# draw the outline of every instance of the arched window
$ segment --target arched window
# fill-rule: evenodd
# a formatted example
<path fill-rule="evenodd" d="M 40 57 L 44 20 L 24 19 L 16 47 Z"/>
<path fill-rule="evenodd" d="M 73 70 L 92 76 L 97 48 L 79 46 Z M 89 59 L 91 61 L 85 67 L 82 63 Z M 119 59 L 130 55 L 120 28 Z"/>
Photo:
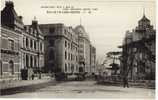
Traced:
<path fill-rule="evenodd" d="M 65 50 L 65 61 L 67 58 L 67 52 Z"/>
<path fill-rule="evenodd" d="M 9 70 L 11 74 L 14 74 L 14 63 L 11 59 L 9 62 Z"/>

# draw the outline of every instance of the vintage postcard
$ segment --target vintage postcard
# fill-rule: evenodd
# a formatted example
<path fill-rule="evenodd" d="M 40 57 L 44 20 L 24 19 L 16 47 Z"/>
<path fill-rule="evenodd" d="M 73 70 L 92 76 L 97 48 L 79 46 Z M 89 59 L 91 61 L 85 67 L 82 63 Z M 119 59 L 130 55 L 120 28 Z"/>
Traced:
<path fill-rule="evenodd" d="M 141 99 L 154 100 L 156 95 L 155 91 L 156 87 L 155 83 L 156 75 L 156 0 L 1 0 L 0 50 L 0 98 L 93 98 L 116 99 Z"/>

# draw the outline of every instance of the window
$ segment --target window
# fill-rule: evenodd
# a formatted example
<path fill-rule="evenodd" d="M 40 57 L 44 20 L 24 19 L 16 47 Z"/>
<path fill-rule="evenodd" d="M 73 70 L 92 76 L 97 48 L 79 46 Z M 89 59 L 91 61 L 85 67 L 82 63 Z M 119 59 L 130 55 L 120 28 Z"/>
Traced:
<path fill-rule="evenodd" d="M 65 47 L 67 47 L 67 41 L 65 39 Z"/>
<path fill-rule="evenodd" d="M 33 45 L 33 40 L 30 39 L 30 46 L 32 49 Z"/>
<path fill-rule="evenodd" d="M 36 41 L 34 41 L 34 48 L 36 51 Z"/>
<path fill-rule="evenodd" d="M 72 63 L 71 68 L 72 74 L 74 71 L 74 65 Z"/>
<path fill-rule="evenodd" d="M 36 55 L 35 57 L 34 55 L 34 66 L 37 67 Z"/>
<path fill-rule="evenodd" d="M 42 52 L 43 47 L 41 42 L 40 45 L 40 49 Z"/>
<path fill-rule="evenodd" d="M 29 58 L 27 54 L 26 56 L 26 66 L 28 69 L 29 65 Z"/>
<path fill-rule="evenodd" d="M 30 66 L 33 67 L 33 58 L 34 57 L 30 56 Z"/>
<path fill-rule="evenodd" d="M 67 64 L 65 62 L 65 72 L 67 72 Z"/>
<path fill-rule="evenodd" d="M 25 43 L 25 38 L 23 38 L 23 48 L 25 45 L 24 46 Z"/>
<path fill-rule="evenodd" d="M 70 48 L 70 43 L 68 43 L 68 48 Z"/>
<path fill-rule="evenodd" d="M 14 41 L 13 40 L 9 40 L 9 48 L 10 50 L 14 50 Z"/>
<path fill-rule="evenodd" d="M 73 50 L 73 44 L 71 42 L 71 50 Z"/>
<path fill-rule="evenodd" d="M 67 59 L 67 52 L 65 50 L 65 59 Z"/>
<path fill-rule="evenodd" d="M 76 63 L 77 61 L 77 55 L 76 57 Z"/>
<path fill-rule="evenodd" d="M 55 28 L 53 27 L 51 28 L 49 28 L 49 33 L 52 34 L 55 32 Z"/>
<path fill-rule="evenodd" d="M 14 63 L 11 59 L 9 62 L 9 70 L 13 76 L 14 73 Z"/>
<path fill-rule="evenodd" d="M 68 59 L 70 60 L 70 52 L 68 55 Z"/>
<path fill-rule="evenodd" d="M 64 33 L 67 34 L 67 30 L 65 28 Z"/>
<path fill-rule="evenodd" d="M 71 53 L 71 59 L 72 61 L 72 56 L 73 56 Z"/>
<path fill-rule="evenodd" d="M 26 38 L 26 47 L 28 47 L 28 38 Z"/>

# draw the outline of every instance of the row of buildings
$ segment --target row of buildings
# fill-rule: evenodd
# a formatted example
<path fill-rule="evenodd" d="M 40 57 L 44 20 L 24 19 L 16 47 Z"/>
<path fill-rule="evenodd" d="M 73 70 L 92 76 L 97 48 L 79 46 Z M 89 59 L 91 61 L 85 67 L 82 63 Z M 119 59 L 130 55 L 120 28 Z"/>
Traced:
<path fill-rule="evenodd" d="M 51 24 L 38 24 L 38 21 L 35 19 L 33 20 L 31 25 L 24 25 L 23 21 L 22 20 L 22 16 L 18 16 L 14 8 L 14 5 L 12 1 L 6 1 L 5 6 L 5 7 L 1 12 L 1 20 L 0 47 L 0 73 L 1 79 L 12 78 L 19 78 L 20 80 L 21 75 L 27 77 L 29 80 L 34 73 L 49 72 L 59 72 L 57 71 L 63 72 L 69 74 L 73 74 L 81 72 L 93 73 L 95 72 L 95 68 L 96 50 L 94 46 L 92 46 L 89 37 L 84 28 L 82 25 L 78 25 L 77 27 L 73 28 L 65 25 L 61 23 Z"/>
<path fill-rule="evenodd" d="M 45 58 L 45 62 L 46 68 L 50 71 L 61 71 L 69 74 L 76 73 L 76 74 L 83 71 L 84 72 L 93 73 L 95 72 L 94 67 L 95 69 L 96 50 L 91 44 L 89 37 L 84 28 L 82 25 L 79 25 L 75 28 L 69 27 L 64 25 L 64 24 L 59 23 L 57 24 L 40 24 L 40 28 L 45 35 Z M 59 69 L 55 69 L 60 67 L 51 67 L 54 66 L 61 66 L 61 68 Z"/>
<path fill-rule="evenodd" d="M 131 31 L 127 31 L 124 39 L 122 48 L 123 48 L 121 60 L 121 68 L 120 70 L 123 75 L 128 76 L 128 78 L 135 81 L 138 80 L 155 80 L 155 75 L 156 63 L 156 56 L 155 58 L 156 52 L 156 32 L 152 25 L 151 26 L 150 21 L 144 14 L 142 18 L 138 21 L 138 26 L 130 32 Z"/>

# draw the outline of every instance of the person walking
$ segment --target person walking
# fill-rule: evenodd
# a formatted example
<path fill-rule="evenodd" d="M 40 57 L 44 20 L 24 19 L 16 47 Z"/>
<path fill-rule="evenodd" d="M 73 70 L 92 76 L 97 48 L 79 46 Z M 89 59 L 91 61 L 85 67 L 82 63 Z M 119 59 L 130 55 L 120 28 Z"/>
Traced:
<path fill-rule="evenodd" d="M 129 88 L 128 80 L 126 76 L 123 77 L 123 81 L 124 89 L 125 87 Z"/>

